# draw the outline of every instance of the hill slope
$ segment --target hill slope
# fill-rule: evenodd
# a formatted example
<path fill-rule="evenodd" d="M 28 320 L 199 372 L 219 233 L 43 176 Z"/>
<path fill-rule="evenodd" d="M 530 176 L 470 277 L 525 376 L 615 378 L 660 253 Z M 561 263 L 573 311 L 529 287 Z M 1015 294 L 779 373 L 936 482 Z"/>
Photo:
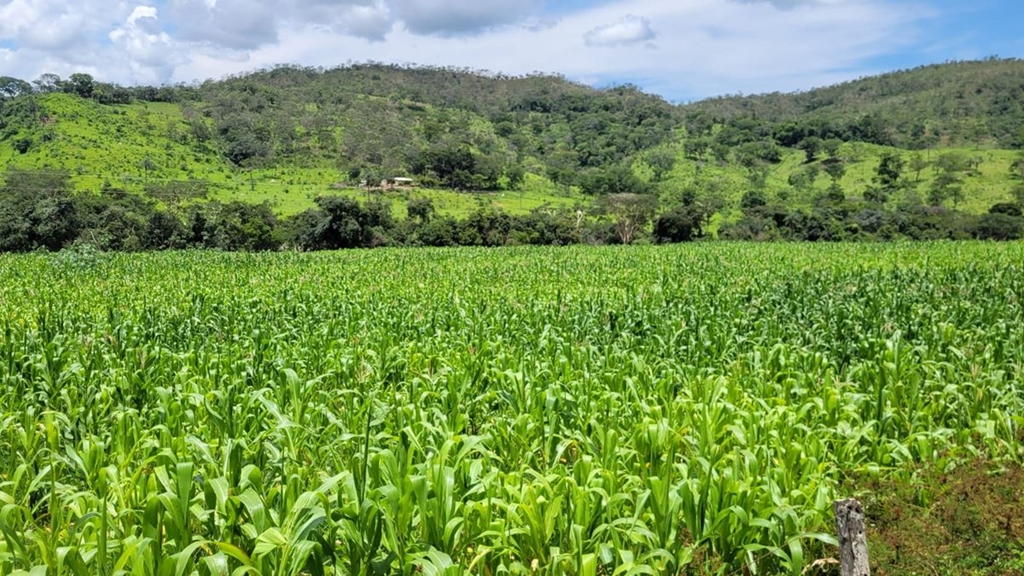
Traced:
<path fill-rule="evenodd" d="M 275 201 L 284 213 L 310 206 L 312 197 L 336 186 L 411 174 L 457 212 L 465 209 L 466 199 L 439 190 L 500 193 L 515 189 L 517 207 L 570 198 L 577 173 L 625 162 L 644 148 L 668 141 L 675 126 L 675 109 L 663 100 L 628 87 L 599 91 L 553 77 L 501 78 L 456 71 L 367 66 L 324 71 L 296 68 L 279 68 L 193 87 L 136 90 L 125 103 L 101 104 L 95 96 L 84 98 L 67 84 L 61 93 L 29 94 L 0 103 L 0 162 L 8 166 L 31 168 L 63 168 L 71 170 L 80 188 L 94 188 L 103 183 L 139 191 L 154 183 L 201 179 L 215 197 Z"/>
<path fill-rule="evenodd" d="M 755 190 L 770 201 L 796 209 L 810 207 L 832 187 L 855 199 L 873 192 L 883 156 L 896 155 L 903 163 L 899 190 L 892 201 L 938 203 L 980 214 L 996 203 L 1012 201 L 1020 180 L 1015 148 L 1024 145 L 1024 61 L 998 60 L 929 66 L 800 93 L 718 98 L 678 107 L 628 86 L 600 91 L 553 76 L 506 77 L 461 70 L 364 65 L 328 70 L 282 67 L 193 86 L 122 88 L 95 82 L 81 74 L 44 91 L 0 100 L 0 166 L 69 170 L 79 190 L 119 188 L 174 203 L 201 198 L 271 202 L 280 214 L 294 214 L 313 206 L 314 197 L 327 193 L 367 197 L 358 184 L 406 174 L 416 176 L 418 189 L 382 192 L 399 216 L 411 198 L 430 196 L 441 213 L 463 216 L 487 204 L 520 214 L 544 205 L 574 206 L 606 193 L 639 191 L 658 195 L 666 207 L 694 194 L 713 204 L 725 221 L 737 218 L 743 195 Z"/>
<path fill-rule="evenodd" d="M 909 148 L 926 148 L 940 146 L 977 146 L 1015 148 L 1024 147 L 1024 60 L 989 59 L 985 61 L 954 62 L 889 73 L 832 86 L 791 94 L 776 93 L 752 96 L 730 96 L 706 100 L 682 107 L 689 114 L 705 113 L 722 120 L 740 117 L 754 117 L 770 123 L 794 122 L 845 125 L 861 123 L 869 128 L 880 126 L 891 144 Z"/>

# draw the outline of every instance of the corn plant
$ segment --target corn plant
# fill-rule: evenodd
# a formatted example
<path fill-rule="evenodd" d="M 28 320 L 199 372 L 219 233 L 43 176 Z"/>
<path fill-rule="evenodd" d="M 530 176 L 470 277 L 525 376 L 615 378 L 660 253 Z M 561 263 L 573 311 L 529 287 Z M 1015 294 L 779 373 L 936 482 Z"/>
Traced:
<path fill-rule="evenodd" d="M 0 256 L 0 574 L 201 576 L 400 575 L 803 574 L 815 559 L 834 555 L 830 505 L 850 474 L 911 478 L 918 463 L 954 466 L 965 457 L 1024 462 L 1024 246 L 979 244 L 777 246 L 720 244 L 671 247 L 411 250 L 309 254 L 179 253 L 99 256 L 84 263 L 44 255 Z"/>

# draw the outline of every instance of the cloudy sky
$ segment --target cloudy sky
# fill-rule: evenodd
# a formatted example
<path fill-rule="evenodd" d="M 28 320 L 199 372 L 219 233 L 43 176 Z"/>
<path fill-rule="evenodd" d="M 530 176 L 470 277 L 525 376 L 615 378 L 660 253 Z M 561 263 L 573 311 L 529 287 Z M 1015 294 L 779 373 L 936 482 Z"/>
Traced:
<path fill-rule="evenodd" d="M 65 77 L 77 71 L 122 84 L 191 82 L 282 63 L 330 67 L 352 62 L 374 61 L 467 67 L 506 73 L 554 72 L 596 86 L 630 81 L 676 102 L 723 94 L 805 89 L 878 72 L 953 59 L 972 59 L 992 55 L 1024 57 L 1024 36 L 1018 30 L 1024 19 L 1022 0 L 168 0 L 0 0 L 0 74 L 31 80 L 48 71 Z"/>

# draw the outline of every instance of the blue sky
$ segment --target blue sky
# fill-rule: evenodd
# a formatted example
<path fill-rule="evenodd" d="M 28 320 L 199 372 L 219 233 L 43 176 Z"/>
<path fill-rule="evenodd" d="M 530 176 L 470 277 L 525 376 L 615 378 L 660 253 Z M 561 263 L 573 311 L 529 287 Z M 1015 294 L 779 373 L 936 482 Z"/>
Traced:
<path fill-rule="evenodd" d="M 329 67 L 351 62 L 372 61 L 465 67 L 515 74 L 551 72 L 597 86 L 630 82 L 677 102 L 725 94 L 800 90 L 892 70 L 951 60 L 973 59 L 991 56 L 1024 57 L 1024 36 L 1017 30 L 1024 21 L 1024 4 L 1018 0 L 497 0 L 31 0 L 0 0 L 0 74 L 32 79 L 47 71 L 64 76 L 81 71 L 102 79 L 130 85 L 198 81 L 282 63 Z"/>
<path fill-rule="evenodd" d="M 1024 37 L 1021 33 L 1021 26 L 1024 22 L 1024 3 L 1012 0 L 935 0 L 926 3 L 937 12 L 935 17 L 922 20 L 915 28 L 920 40 L 908 49 L 879 56 L 873 64 L 889 69 L 909 67 L 948 60 L 977 59 L 995 55 L 1006 57 L 1024 57 Z"/>

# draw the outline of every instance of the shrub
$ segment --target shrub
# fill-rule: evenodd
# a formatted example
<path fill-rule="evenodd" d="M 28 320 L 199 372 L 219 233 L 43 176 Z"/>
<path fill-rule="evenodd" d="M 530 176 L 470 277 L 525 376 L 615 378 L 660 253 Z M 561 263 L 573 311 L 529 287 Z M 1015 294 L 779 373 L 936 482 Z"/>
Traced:
<path fill-rule="evenodd" d="M 980 217 L 974 227 L 974 236 L 979 239 L 1003 241 L 1020 239 L 1024 233 L 1024 219 L 1003 213 L 990 213 Z"/>

